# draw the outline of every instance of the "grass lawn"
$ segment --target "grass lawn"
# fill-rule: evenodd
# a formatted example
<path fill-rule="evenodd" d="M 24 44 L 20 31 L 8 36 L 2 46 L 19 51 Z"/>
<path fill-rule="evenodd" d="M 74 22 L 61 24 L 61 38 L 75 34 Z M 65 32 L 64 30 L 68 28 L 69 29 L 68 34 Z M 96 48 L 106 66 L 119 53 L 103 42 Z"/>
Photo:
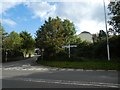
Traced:
<path fill-rule="evenodd" d="M 120 70 L 120 63 L 111 61 L 105 61 L 101 60 L 103 61 L 98 60 L 100 61 L 96 60 L 98 61 L 92 60 L 78 61 L 47 61 L 43 60 L 45 61 L 39 60 L 38 59 L 37 63 L 42 65 L 54 67 L 64 68 L 68 68 L 81 69 L 86 69 L 90 70 L 88 69 L 99 70 L 97 69 L 104 70 Z"/>

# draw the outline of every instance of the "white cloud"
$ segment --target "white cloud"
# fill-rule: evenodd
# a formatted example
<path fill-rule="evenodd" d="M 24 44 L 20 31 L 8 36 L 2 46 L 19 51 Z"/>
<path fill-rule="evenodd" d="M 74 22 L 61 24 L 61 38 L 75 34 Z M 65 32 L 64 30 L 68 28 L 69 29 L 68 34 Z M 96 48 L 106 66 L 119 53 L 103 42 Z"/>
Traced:
<path fill-rule="evenodd" d="M 29 9 L 31 9 L 34 14 L 33 18 L 39 18 L 44 21 L 46 19 L 50 16 L 53 17 L 58 16 L 62 18 L 62 19 L 66 18 L 71 20 L 75 24 L 77 31 L 77 33 L 80 33 L 82 31 L 88 31 L 92 33 L 96 33 L 97 32 L 101 29 L 105 29 L 104 26 L 104 19 L 103 4 L 103 0 L 71 0 L 39 0 L 11 0 L 9 3 L 9 0 L 5 0 L 3 1 L 6 3 L 2 4 L 2 12 L 0 9 L 0 14 L 3 13 L 9 9 L 16 6 L 17 5 L 21 3 L 22 3 L 26 4 Z M 107 6 L 109 2 L 109 0 L 105 0 L 106 4 Z M 58 3 L 53 3 L 55 2 L 57 2 Z M 52 3 L 50 3 L 51 1 Z M 1 5 L 0 7 L 1 9 Z M 46 2 L 47 1 L 49 2 Z"/>
<path fill-rule="evenodd" d="M 17 23 L 14 21 L 10 19 L 2 19 L 1 21 L 0 19 L 1 22 L 10 26 L 15 26 Z"/>
<path fill-rule="evenodd" d="M 79 2 L 58 2 L 54 4 L 52 4 L 48 2 L 35 3 L 35 2 L 27 4 L 29 8 L 33 11 L 34 14 L 34 18 L 38 17 L 42 19 L 43 20 L 47 19 L 49 16 L 53 17 L 58 16 L 62 18 L 62 19 L 66 18 L 71 20 L 75 24 L 77 31 L 77 33 L 81 33 L 79 32 L 86 30 L 84 31 L 88 31 L 92 33 L 95 33 L 102 29 L 105 30 L 104 25 L 104 16 L 103 1 L 101 0 L 79 0 Z M 109 2 L 106 2 L 106 6 L 108 3 Z"/>
<path fill-rule="evenodd" d="M 75 25 L 77 30 L 77 34 L 81 32 L 82 31 L 88 31 L 92 33 L 95 33 L 102 29 L 104 29 L 104 14 L 103 9 L 102 2 L 100 3 L 96 2 L 96 3 L 91 1 L 92 0 L 83 0 L 83 1 L 75 3 L 62 3 L 57 6 L 57 10 L 56 10 L 59 16 L 65 18 L 67 18 L 73 21 Z M 89 1 L 90 2 L 87 2 L 85 1 Z"/>
<path fill-rule="evenodd" d="M 33 11 L 34 15 L 33 19 L 34 18 L 35 18 L 39 17 L 43 20 L 47 19 L 49 16 L 54 17 L 55 15 L 55 13 L 54 13 L 56 9 L 55 5 L 51 5 L 46 2 L 36 3 L 38 2 L 33 2 L 31 3 L 26 3 L 28 8 L 29 8 Z"/>
<path fill-rule="evenodd" d="M 88 20 L 84 21 L 86 20 L 82 21 L 79 25 L 79 29 L 80 27 L 81 31 L 88 31 L 92 33 L 98 32 L 99 30 L 103 30 L 104 28 L 104 23 L 100 22 L 97 22 L 93 20 L 89 20 L 88 22 Z"/>
<path fill-rule="evenodd" d="M 5 12 L 11 8 L 12 8 L 19 4 L 19 2 L 2 2 L 4 3 L 0 3 L 0 14 L 4 14 Z"/>

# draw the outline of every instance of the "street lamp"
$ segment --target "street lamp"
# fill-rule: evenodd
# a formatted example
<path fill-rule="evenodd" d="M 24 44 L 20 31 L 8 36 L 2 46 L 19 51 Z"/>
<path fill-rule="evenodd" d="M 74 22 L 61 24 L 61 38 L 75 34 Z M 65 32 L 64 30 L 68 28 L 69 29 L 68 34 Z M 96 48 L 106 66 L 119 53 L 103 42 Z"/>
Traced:
<path fill-rule="evenodd" d="M 110 61 L 110 57 L 109 44 L 108 34 L 107 27 L 107 22 L 106 13 L 105 0 L 103 0 L 104 8 L 105 21 L 106 33 L 107 45 L 107 51 L 108 61 Z"/>

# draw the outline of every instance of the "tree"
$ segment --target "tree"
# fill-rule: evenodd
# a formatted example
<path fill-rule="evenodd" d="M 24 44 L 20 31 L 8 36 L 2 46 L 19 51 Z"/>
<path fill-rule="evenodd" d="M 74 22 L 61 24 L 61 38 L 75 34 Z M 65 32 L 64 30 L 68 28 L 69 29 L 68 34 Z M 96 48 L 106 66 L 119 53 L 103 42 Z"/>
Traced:
<path fill-rule="evenodd" d="M 94 44 L 98 42 L 98 36 L 100 35 L 96 34 L 92 34 L 93 45 Z"/>
<path fill-rule="evenodd" d="M 26 31 L 22 31 L 20 34 L 20 36 L 22 39 L 21 51 L 23 52 L 24 56 L 25 58 L 27 54 L 31 55 L 34 51 L 35 46 L 35 42 L 31 35 L 27 32 Z"/>
<path fill-rule="evenodd" d="M 3 34 L 2 34 L 4 30 L 0 22 L 0 40 L 1 38 L 0 43 L 0 53 L 3 53 L 1 52 L 2 50 L 2 38 Z"/>
<path fill-rule="evenodd" d="M 44 48 L 46 52 L 47 53 L 52 56 L 53 55 L 56 53 L 60 52 L 60 51 L 64 49 L 60 48 L 64 45 L 68 44 L 72 37 L 75 33 L 75 31 L 74 24 L 68 20 L 66 18 L 63 22 L 59 17 L 53 18 L 49 17 L 47 22 L 46 20 L 45 23 L 37 30 L 36 34 L 37 38 L 36 36 L 36 42 L 38 46 L 36 47 L 43 48 Z"/>
<path fill-rule="evenodd" d="M 8 53 L 7 56 L 7 58 L 11 58 L 20 56 L 24 56 L 23 55 L 20 51 L 20 49 L 22 42 L 21 44 L 22 39 L 19 34 L 13 31 L 11 33 L 6 36 L 3 40 L 2 46 L 3 44 L 3 48 L 2 51 L 3 49 L 2 54 L 3 57 L 2 58 L 3 62 L 5 59 L 6 53 Z"/>
<path fill-rule="evenodd" d="M 1 38 L 0 43 L 0 50 L 1 52 L 2 42 L 2 34 L 4 29 L 3 28 L 0 22 L 0 40 Z"/>
<path fill-rule="evenodd" d="M 99 33 L 98 38 L 100 41 L 106 39 L 106 33 L 102 30 L 100 30 Z"/>
<path fill-rule="evenodd" d="M 109 29 L 110 32 L 113 32 L 114 36 L 115 35 L 117 34 L 115 33 L 120 34 L 120 1 L 119 0 L 115 0 L 117 1 L 111 2 L 109 3 L 108 8 L 110 12 L 109 14 L 110 16 L 110 21 L 108 21 L 109 25 L 113 26 L 114 27 Z"/>
<path fill-rule="evenodd" d="M 73 35 L 76 33 L 75 28 L 73 23 L 72 23 L 67 19 L 66 18 L 63 22 L 63 26 L 65 34 L 64 35 L 66 38 L 66 43 L 69 43 L 73 41 L 73 39 L 77 38 L 77 37 Z"/>
<path fill-rule="evenodd" d="M 0 44 L 2 47 L 2 41 L 4 41 L 4 40 L 7 36 L 8 35 L 5 31 L 2 25 L 1 24 L 0 22 L 0 38 L 1 40 Z"/>
<path fill-rule="evenodd" d="M 13 31 L 4 39 L 3 43 L 4 49 L 8 50 L 6 49 L 11 50 L 20 50 L 20 49 L 22 38 L 20 38 L 19 34 Z"/>
<path fill-rule="evenodd" d="M 3 26 L 1 24 L 0 22 L 0 36 L 3 36 L 1 37 L 0 37 L 3 41 L 5 38 L 8 34 L 9 33 L 5 32 L 5 30 Z"/>

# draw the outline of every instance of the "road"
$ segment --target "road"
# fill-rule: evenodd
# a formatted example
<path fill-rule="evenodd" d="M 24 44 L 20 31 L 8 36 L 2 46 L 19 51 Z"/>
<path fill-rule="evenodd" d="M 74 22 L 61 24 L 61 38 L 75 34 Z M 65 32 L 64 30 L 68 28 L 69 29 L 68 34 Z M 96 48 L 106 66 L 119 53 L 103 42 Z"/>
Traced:
<path fill-rule="evenodd" d="M 96 70 L 91 70 L 73 69 L 65 69 L 55 68 L 38 65 L 35 62 L 38 56 L 35 56 L 35 57 L 28 59 L 20 61 L 5 63 L 3 65 L 1 71 L 2 69 L 2 88 L 118 88 L 118 87 L 120 84 L 118 84 L 118 72 L 116 71 L 112 71 Z"/>

